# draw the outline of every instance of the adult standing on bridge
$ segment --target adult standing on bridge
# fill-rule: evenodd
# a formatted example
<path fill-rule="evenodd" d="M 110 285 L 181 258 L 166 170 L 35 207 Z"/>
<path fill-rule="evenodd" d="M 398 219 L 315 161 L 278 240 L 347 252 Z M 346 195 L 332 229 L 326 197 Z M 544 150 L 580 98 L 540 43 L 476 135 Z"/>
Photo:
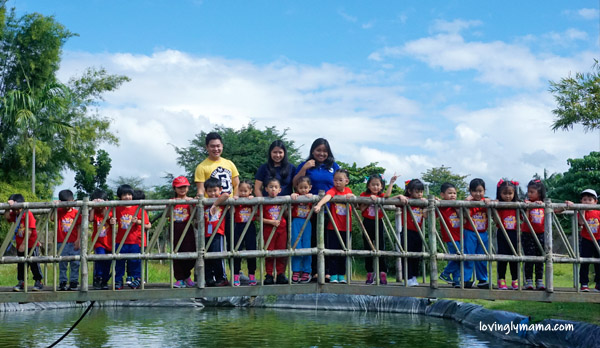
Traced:
<path fill-rule="evenodd" d="M 334 173 L 341 167 L 336 163 L 328 141 L 323 138 L 318 138 L 312 143 L 308 159 L 300 164 L 297 168 L 293 180 L 294 188 L 301 177 L 306 176 L 310 178 L 312 186 L 310 193 L 318 195 L 320 191 L 327 191 L 333 187 L 333 181 Z M 317 225 L 316 220 L 317 217 L 315 213 L 311 219 L 311 226 L 312 230 L 311 239 L 311 246 L 316 247 L 317 232 L 316 229 Z M 317 261 L 317 257 L 313 254 L 312 261 L 312 268 L 314 275 L 316 279 Z"/>
<path fill-rule="evenodd" d="M 278 196 L 284 196 L 291 195 L 293 191 L 293 187 L 292 182 L 296 171 L 296 167 L 288 161 L 288 156 L 286 147 L 283 141 L 279 140 L 275 140 L 270 146 L 268 150 L 268 155 L 267 162 L 259 167 L 255 176 L 254 194 L 258 197 L 263 197 L 268 196 L 265 189 L 264 184 L 266 182 L 271 178 L 275 178 L 279 180 L 281 187 L 281 191 Z"/>
<path fill-rule="evenodd" d="M 234 163 L 231 161 L 221 157 L 223 150 L 223 145 L 221 137 L 217 132 L 211 132 L 206 135 L 205 142 L 208 157 L 196 167 L 194 179 L 197 187 L 197 197 L 201 197 L 205 195 L 204 183 L 208 178 L 212 177 L 220 179 L 223 193 L 227 193 L 233 196 L 237 196 L 237 188 L 239 184 L 239 173 Z"/>

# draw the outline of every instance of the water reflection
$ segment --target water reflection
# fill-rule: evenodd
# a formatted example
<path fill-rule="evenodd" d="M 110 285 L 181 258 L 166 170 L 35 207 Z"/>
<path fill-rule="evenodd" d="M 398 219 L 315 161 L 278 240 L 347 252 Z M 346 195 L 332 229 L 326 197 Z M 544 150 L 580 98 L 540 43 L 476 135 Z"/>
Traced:
<path fill-rule="evenodd" d="M 199 346 L 208 347 L 388 347 L 393 345 L 401 347 L 515 347 L 514 343 L 504 342 L 475 331 L 466 330 L 454 321 L 415 315 L 380 313 L 242 308 L 197 309 L 193 308 L 94 308 L 72 333 L 58 347 L 113 347 L 117 346 L 170 347 Z M 84 309 L 48 310 L 32 312 L 0 313 L 0 334 L 2 347 L 46 347 L 57 339 L 79 318 Z"/>

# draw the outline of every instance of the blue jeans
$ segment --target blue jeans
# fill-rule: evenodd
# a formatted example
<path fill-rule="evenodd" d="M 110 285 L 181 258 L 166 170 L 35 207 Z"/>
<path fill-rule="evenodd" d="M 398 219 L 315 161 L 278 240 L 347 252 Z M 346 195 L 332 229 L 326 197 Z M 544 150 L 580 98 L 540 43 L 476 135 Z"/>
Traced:
<path fill-rule="evenodd" d="M 465 229 L 463 234 L 464 238 L 464 250 L 465 254 L 485 254 L 483 248 L 479 242 L 476 233 L 478 233 L 486 247 L 488 246 L 488 232 L 476 232 Z M 470 281 L 473 273 L 473 267 L 475 267 L 477 280 L 484 282 L 488 280 L 487 261 L 464 261 L 464 271 L 465 281 Z"/>
<path fill-rule="evenodd" d="M 94 266 L 94 276 L 99 277 L 104 281 L 108 281 L 110 277 L 110 271 L 111 261 L 107 260 L 101 261 L 95 261 Z M 110 253 L 105 248 L 101 247 L 97 247 L 94 251 L 96 255 L 104 255 Z"/>
<path fill-rule="evenodd" d="M 456 284 L 460 279 L 460 262 L 455 261 L 451 259 L 446 266 L 442 273 L 451 276 L 451 278 Z M 448 253 L 458 254 L 458 250 L 455 248 L 455 244 L 451 241 L 446 243 L 448 249 Z M 455 241 L 456 246 L 460 248 L 460 241 Z"/>
<path fill-rule="evenodd" d="M 141 278 L 141 264 L 142 264 L 140 259 L 131 259 L 129 260 L 116 260 L 115 269 L 115 282 L 120 282 L 122 283 L 125 272 L 125 262 L 127 261 L 128 265 L 129 276 L 133 278 Z M 121 254 L 132 253 L 140 253 L 141 249 L 140 245 L 136 244 L 124 244 L 120 252 Z"/>
<path fill-rule="evenodd" d="M 310 254 L 305 256 L 292 256 L 292 272 L 300 272 L 311 273 L 312 271 L 311 264 L 312 258 Z M 296 244 L 296 249 L 302 249 L 311 247 L 311 222 L 312 221 L 308 220 L 307 224 L 297 245 Z M 307 220 L 303 218 L 293 218 L 292 223 L 291 245 L 293 246 L 299 234 L 302 227 Z"/>
<path fill-rule="evenodd" d="M 79 283 L 79 275 L 80 261 L 64 261 L 59 263 L 59 279 L 60 283 L 69 281 Z M 65 246 L 60 256 L 71 256 L 80 255 L 80 251 L 74 249 L 74 243 L 70 243 L 65 243 L 57 243 L 57 250 L 60 250 L 63 244 L 66 245 Z M 68 280 L 67 276 L 67 270 L 70 265 L 70 275 Z"/>

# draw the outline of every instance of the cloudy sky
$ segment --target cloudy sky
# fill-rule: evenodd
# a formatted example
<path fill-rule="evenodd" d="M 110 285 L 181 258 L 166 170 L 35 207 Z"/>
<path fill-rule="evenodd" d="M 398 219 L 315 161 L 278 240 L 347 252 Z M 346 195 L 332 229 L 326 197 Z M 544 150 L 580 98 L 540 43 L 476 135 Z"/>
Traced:
<path fill-rule="evenodd" d="M 337 159 L 362 165 L 377 161 L 388 170 L 386 174 L 400 173 L 403 180 L 419 176 L 429 168 L 445 165 L 457 173 L 486 179 L 489 190 L 501 176 L 527 182 L 535 173 L 567 171 L 567 158 L 580 157 L 600 148 L 600 136 L 577 128 L 569 132 L 552 132 L 554 98 L 548 91 L 548 81 L 589 70 L 599 55 L 599 1 L 521 1 L 517 2 L 439 1 L 214 1 L 210 0 L 144 1 L 10 0 L 8 6 L 16 6 L 19 13 L 39 12 L 54 17 L 77 35 L 66 43 L 59 77 L 65 81 L 90 66 L 105 67 L 110 73 L 127 75 L 133 80 L 114 93 L 108 94 L 100 112 L 113 120 L 112 128 L 121 140 L 118 147 L 104 146 L 114 160 L 111 176 L 143 176 L 147 185 L 161 184 L 164 173 L 185 174 L 177 164 L 173 146 L 187 146 L 194 135 L 218 125 L 239 128 L 254 120 L 258 127 L 275 126 L 281 130 L 288 128 L 289 137 L 297 142 L 306 156 L 312 141 L 319 136 L 327 138 Z M 73 173 L 65 173 L 65 186 L 73 185 Z"/>

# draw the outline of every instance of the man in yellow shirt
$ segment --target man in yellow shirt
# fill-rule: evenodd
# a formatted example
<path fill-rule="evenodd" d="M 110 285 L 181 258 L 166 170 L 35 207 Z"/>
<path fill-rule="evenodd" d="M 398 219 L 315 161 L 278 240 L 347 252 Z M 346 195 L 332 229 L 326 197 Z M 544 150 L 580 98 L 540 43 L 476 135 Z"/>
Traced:
<path fill-rule="evenodd" d="M 208 178 L 212 177 L 220 179 L 223 193 L 227 193 L 233 196 L 237 196 L 237 190 L 239 183 L 239 173 L 235 165 L 232 161 L 222 158 L 223 145 L 222 140 L 219 134 L 215 132 L 211 132 L 206 135 L 205 142 L 209 157 L 200 163 L 195 170 L 195 176 L 194 180 L 197 187 L 197 197 L 201 197 L 205 194 L 204 183 Z"/>

